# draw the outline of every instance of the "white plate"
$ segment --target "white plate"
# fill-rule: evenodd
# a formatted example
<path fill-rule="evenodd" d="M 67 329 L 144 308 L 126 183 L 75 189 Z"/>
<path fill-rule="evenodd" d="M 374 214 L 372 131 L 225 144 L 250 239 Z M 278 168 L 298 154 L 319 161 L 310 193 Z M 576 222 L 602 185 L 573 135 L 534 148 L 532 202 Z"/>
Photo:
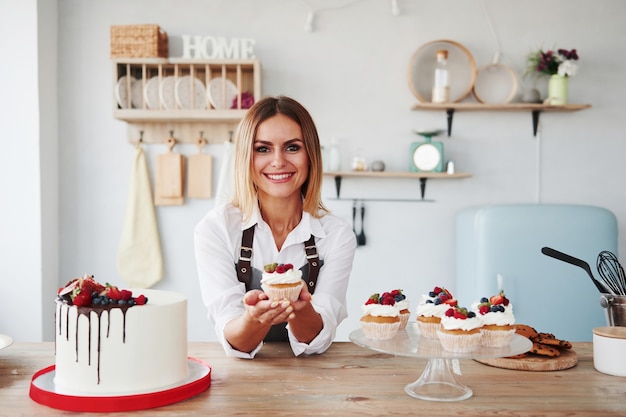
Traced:
<path fill-rule="evenodd" d="M 159 95 L 161 103 L 166 110 L 172 110 L 176 108 L 176 100 L 175 96 L 176 78 L 173 76 L 166 76 L 162 81 L 159 87 Z"/>
<path fill-rule="evenodd" d="M 3 349 L 9 346 L 13 343 L 13 339 L 10 337 L 9 336 L 0 334 L 0 349 Z"/>
<path fill-rule="evenodd" d="M 233 101 L 237 96 L 237 86 L 231 81 L 221 77 L 210 80 L 208 87 L 208 97 L 211 104 L 215 109 L 229 109 L 232 107 Z"/>
<path fill-rule="evenodd" d="M 133 105 L 127 100 L 129 99 L 128 76 L 123 76 L 118 79 L 116 84 L 115 91 L 115 97 L 118 104 L 122 109 L 126 109 L 131 107 Z M 131 76 L 130 79 L 131 91 L 133 86 L 135 82 L 136 84 L 136 79 Z"/>
<path fill-rule="evenodd" d="M 144 106 L 143 84 L 141 80 L 132 80 L 131 83 L 131 103 L 133 108 L 143 108 Z"/>
<path fill-rule="evenodd" d="M 146 83 L 144 90 L 144 99 L 148 108 L 151 109 L 160 109 L 159 92 L 159 81 L 158 77 L 151 77 Z"/>
<path fill-rule="evenodd" d="M 458 42 L 447 40 L 435 40 L 422 45 L 411 57 L 408 70 L 409 86 L 414 96 L 421 102 L 432 102 L 432 89 L 434 82 L 434 75 L 436 63 L 436 51 L 442 49 L 448 51 L 447 67 L 449 71 L 450 83 L 450 102 L 459 102 L 470 94 L 476 77 L 476 68 L 475 61 L 468 49 Z"/>
<path fill-rule="evenodd" d="M 206 101 L 207 99 L 207 93 L 204 85 L 200 79 L 193 77 L 193 82 L 191 76 L 182 76 L 176 83 L 175 94 L 176 102 L 181 109 L 205 109 L 207 105 Z"/>

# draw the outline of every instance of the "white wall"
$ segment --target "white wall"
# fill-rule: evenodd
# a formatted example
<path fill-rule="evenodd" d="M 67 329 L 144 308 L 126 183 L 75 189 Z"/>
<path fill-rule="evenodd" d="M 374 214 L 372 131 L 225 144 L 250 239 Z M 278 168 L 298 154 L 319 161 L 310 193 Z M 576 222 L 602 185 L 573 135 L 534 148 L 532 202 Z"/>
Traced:
<path fill-rule="evenodd" d="M 389 1 L 197 0 L 93 0 L 58 0 L 58 127 L 60 179 L 59 202 L 59 257 L 58 284 L 89 271 L 99 279 L 123 285 L 116 272 L 116 252 L 123 220 L 133 148 L 127 141 L 125 123 L 112 118 L 112 67 L 109 57 L 109 27 L 116 24 L 158 23 L 170 36 L 171 57 L 181 56 L 181 34 L 255 38 L 255 52 L 262 65 L 264 95 L 288 94 L 304 103 L 315 117 L 324 145 L 334 136 L 341 137 L 345 167 L 360 148 L 369 160 L 383 159 L 390 171 L 407 170 L 409 144 L 416 139 L 413 128 L 445 127 L 445 113 L 410 111 L 416 102 L 407 85 L 407 69 L 411 55 L 421 45 L 433 39 L 454 39 L 469 48 L 479 66 L 489 63 L 495 51 L 501 50 L 502 62 L 522 71 L 528 51 L 540 47 L 577 48 L 581 57 L 580 73 L 570 80 L 570 102 L 593 104 L 591 109 L 574 113 L 542 114 L 538 138 L 533 138 L 530 113 L 457 112 L 451 138 L 443 138 L 447 158 L 455 160 L 457 170 L 474 174 L 471 179 L 428 182 L 427 195 L 434 203 L 367 202 L 366 231 L 369 245 L 358 249 L 349 290 L 349 318 L 339 327 L 338 338 L 343 341 L 358 324 L 360 305 L 370 293 L 399 286 L 414 300 L 435 283 L 454 288 L 455 270 L 454 222 L 457 211 L 478 204 L 525 202 L 593 204 L 613 210 L 620 223 L 620 252 L 626 253 L 623 229 L 626 207 L 622 181 L 625 176 L 624 110 L 626 57 L 621 53 L 626 45 L 626 3 L 618 0 L 555 0 L 548 2 L 537 0 L 398 0 L 402 15 L 391 16 Z M 165 261 L 165 278 L 155 288 L 176 290 L 190 296 L 189 339 L 214 340 L 199 296 L 191 230 L 214 201 L 187 201 L 183 207 L 158 207 L 157 212 Z M 351 197 L 417 197 L 420 182 L 407 180 L 344 181 L 342 194 Z M 350 221 L 352 201 L 326 200 L 332 211 Z M 36 211 L 13 212 L 8 214 L 18 218 L 20 227 L 28 228 Z M 1 267 L 4 288 L 7 273 L 17 272 L 25 262 L 17 260 Z M 309 8 L 317 10 L 314 32 L 303 31 Z M 12 199 L 38 184 L 27 176 L 19 190 L 9 190 Z M 164 145 L 146 146 L 153 170 L 155 155 L 166 150 Z M 215 174 L 219 172 L 221 145 L 209 146 L 216 159 Z M 28 121 L 37 120 L 30 107 L 18 116 Z M 335 196 L 330 179 L 324 192 L 327 197 Z M 179 150 L 190 155 L 196 148 L 182 146 Z M 2 247 L 12 246 L 2 235 Z"/>

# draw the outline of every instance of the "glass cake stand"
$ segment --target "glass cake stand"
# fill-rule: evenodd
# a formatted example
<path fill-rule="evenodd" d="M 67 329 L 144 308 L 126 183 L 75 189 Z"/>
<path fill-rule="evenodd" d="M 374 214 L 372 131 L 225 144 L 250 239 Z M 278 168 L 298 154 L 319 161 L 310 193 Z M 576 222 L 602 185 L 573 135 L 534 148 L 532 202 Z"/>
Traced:
<path fill-rule="evenodd" d="M 465 400 L 474 394 L 470 388 L 458 382 L 454 375 L 452 361 L 460 359 L 473 359 L 507 357 L 526 352 L 532 348 L 530 340 L 515 333 L 508 346 L 497 348 L 480 347 L 473 352 L 463 353 L 450 352 L 443 349 L 439 341 L 422 337 L 415 322 L 409 322 L 405 330 L 400 330 L 394 338 L 387 340 L 373 340 L 366 337 L 361 329 L 354 330 L 350 333 L 349 337 L 352 342 L 358 345 L 375 351 L 394 355 L 428 359 L 425 369 L 416 381 L 405 386 L 405 392 L 415 398 L 432 401 L 443 401 L 447 402 Z"/>

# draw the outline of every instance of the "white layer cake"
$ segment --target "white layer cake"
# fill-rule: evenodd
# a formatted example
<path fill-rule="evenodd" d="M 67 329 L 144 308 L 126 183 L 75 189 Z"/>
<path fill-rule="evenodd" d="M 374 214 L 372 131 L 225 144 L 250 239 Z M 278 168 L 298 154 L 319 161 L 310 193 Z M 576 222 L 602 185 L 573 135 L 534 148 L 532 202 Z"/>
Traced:
<path fill-rule="evenodd" d="M 144 289 L 132 289 L 134 295 L 145 294 L 149 303 L 125 308 L 115 307 L 83 307 L 71 306 L 57 300 L 56 313 L 56 355 L 54 384 L 57 391 L 67 393 L 102 395 L 132 394 L 154 392 L 180 385 L 186 381 L 188 369 L 187 336 L 187 297 L 173 292 Z"/>

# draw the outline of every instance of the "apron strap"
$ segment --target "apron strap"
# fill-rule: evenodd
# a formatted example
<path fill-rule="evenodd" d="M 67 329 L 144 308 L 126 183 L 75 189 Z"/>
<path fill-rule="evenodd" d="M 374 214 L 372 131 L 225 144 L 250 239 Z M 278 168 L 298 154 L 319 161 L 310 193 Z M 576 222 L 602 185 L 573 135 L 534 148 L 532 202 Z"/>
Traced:
<path fill-rule="evenodd" d="M 237 265 L 237 275 L 239 281 L 245 284 L 246 291 L 250 290 L 250 281 L 252 272 L 251 263 L 254 232 L 254 226 L 243 231 L 240 253 Z"/>

